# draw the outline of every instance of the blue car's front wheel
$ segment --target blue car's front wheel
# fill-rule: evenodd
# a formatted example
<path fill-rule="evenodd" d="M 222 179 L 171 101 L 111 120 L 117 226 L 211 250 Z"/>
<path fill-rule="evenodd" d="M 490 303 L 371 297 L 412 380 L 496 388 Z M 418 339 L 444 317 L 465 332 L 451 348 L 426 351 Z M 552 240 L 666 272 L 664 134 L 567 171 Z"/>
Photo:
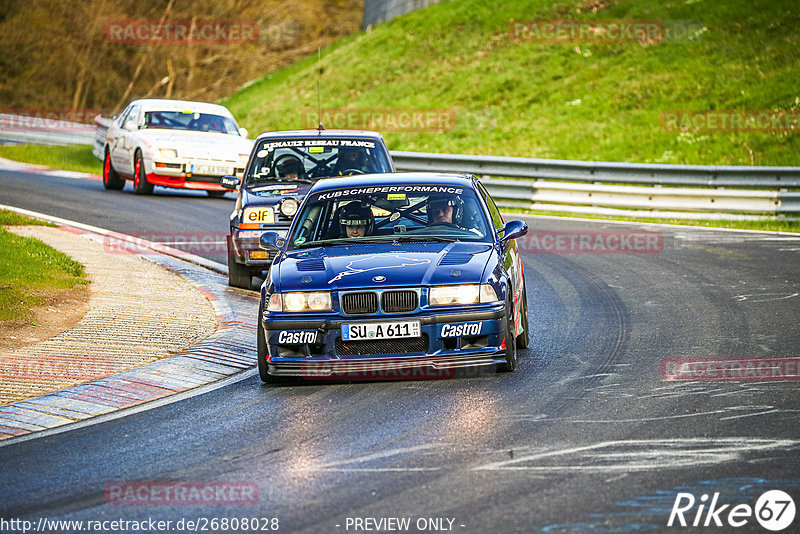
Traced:
<path fill-rule="evenodd" d="M 504 329 L 505 345 L 505 362 L 497 366 L 497 370 L 500 372 L 509 372 L 514 371 L 517 362 L 516 339 L 514 327 L 513 308 L 510 301 L 506 303 L 506 317 Z"/>

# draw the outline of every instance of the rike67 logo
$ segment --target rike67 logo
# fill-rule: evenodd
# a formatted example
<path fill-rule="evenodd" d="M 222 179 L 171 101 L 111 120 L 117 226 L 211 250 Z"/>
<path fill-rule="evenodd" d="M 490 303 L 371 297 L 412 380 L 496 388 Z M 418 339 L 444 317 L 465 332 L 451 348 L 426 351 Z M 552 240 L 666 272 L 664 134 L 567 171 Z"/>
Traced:
<path fill-rule="evenodd" d="M 753 518 L 764 528 L 771 531 L 782 531 L 793 523 L 796 511 L 794 502 L 791 496 L 780 490 L 771 490 L 762 494 L 757 500 L 754 507 L 747 504 L 718 504 L 720 493 L 716 492 L 710 498 L 708 494 L 703 494 L 698 501 L 692 493 L 678 493 L 672 508 L 667 526 L 718 527 L 726 526 L 736 528 L 749 524 Z M 698 505 L 696 511 L 692 510 Z"/>

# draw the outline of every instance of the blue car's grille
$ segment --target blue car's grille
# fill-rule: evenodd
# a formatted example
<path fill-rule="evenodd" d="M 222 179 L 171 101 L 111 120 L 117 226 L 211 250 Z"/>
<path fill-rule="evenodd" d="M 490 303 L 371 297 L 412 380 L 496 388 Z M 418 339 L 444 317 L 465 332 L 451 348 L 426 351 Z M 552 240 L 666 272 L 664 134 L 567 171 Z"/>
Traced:
<path fill-rule="evenodd" d="M 340 338 L 336 338 L 336 351 L 339 356 L 359 356 L 393 354 L 424 353 L 428 351 L 428 335 L 424 333 L 421 337 L 411 338 L 399 338 L 380 340 L 370 340 L 344 341 Z"/>
<path fill-rule="evenodd" d="M 414 291 L 404 290 L 398 291 L 386 291 L 381 296 L 381 308 L 384 313 L 401 313 L 410 312 L 416 310 L 418 305 L 418 294 Z"/>
<path fill-rule="evenodd" d="M 372 292 L 356 292 L 354 293 L 346 293 L 341 296 L 342 309 L 345 314 L 354 315 L 375 314 L 378 310 L 378 297 L 376 293 Z"/>

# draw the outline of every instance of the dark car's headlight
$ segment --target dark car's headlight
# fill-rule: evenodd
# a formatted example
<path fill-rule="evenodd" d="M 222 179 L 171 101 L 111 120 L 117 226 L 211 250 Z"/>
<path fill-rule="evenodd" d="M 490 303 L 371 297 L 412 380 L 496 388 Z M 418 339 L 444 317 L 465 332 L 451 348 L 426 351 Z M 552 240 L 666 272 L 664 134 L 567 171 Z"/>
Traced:
<path fill-rule="evenodd" d="M 274 312 L 286 311 L 291 312 L 320 311 L 332 311 L 332 300 L 330 292 L 288 292 L 286 293 L 273 293 L 270 297 L 267 307 L 267 311 Z"/>
<path fill-rule="evenodd" d="M 499 301 L 496 292 L 492 286 L 488 284 L 471 284 L 467 285 L 452 285 L 431 287 L 429 291 L 429 306 L 463 305 L 495 302 Z"/>
<path fill-rule="evenodd" d="M 299 202 L 293 198 L 286 198 L 281 202 L 280 206 L 280 210 L 282 214 L 288 218 L 293 217 L 297 212 L 299 206 Z"/>

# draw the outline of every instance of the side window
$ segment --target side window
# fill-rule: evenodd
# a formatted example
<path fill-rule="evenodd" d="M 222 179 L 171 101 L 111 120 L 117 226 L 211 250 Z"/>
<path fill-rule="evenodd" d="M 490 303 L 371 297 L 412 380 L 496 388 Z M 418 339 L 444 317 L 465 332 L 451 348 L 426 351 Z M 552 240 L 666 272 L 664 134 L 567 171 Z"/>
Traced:
<path fill-rule="evenodd" d="M 119 127 L 123 127 L 125 121 L 128 115 L 133 107 L 132 105 L 129 105 L 120 115 L 117 120 L 117 124 Z"/>
<path fill-rule="evenodd" d="M 488 194 L 485 190 L 483 186 L 480 182 L 477 182 L 479 191 L 486 203 L 488 208 L 494 225 L 497 230 L 504 228 L 504 222 L 500 213 L 496 205 L 493 200 Z"/>
<path fill-rule="evenodd" d="M 139 106 L 133 106 L 125 120 L 131 120 L 138 125 Z M 123 126 L 124 128 L 124 124 L 123 122 Z"/>

